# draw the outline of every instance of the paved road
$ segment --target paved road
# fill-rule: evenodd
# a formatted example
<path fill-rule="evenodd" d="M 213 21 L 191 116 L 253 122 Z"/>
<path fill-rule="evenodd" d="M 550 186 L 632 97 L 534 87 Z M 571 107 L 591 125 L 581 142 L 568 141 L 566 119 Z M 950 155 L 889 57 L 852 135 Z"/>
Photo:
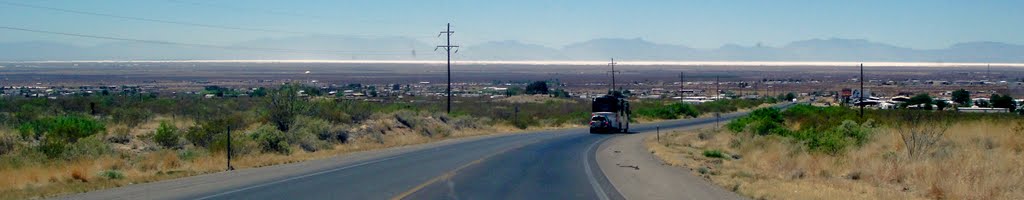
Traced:
<path fill-rule="evenodd" d="M 622 135 L 608 134 L 589 134 L 586 129 L 577 128 L 518 134 L 510 134 L 458 139 L 423 145 L 357 153 L 326 159 L 290 164 L 210 174 L 151 183 L 134 185 L 61 197 L 67 199 L 443 199 L 624 199 L 604 175 L 594 156 L 598 145 L 604 140 Z M 672 128 L 714 123 L 715 118 L 703 118 L 634 125 L 631 130 L 635 132 L 652 131 L 655 127 Z M 723 121 L 741 114 L 735 113 L 721 116 Z"/>

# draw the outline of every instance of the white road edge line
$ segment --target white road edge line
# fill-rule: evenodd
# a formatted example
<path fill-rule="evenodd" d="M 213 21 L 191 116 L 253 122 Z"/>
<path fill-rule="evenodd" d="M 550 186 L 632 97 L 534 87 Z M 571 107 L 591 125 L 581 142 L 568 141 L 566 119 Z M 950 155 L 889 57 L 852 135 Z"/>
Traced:
<path fill-rule="evenodd" d="M 197 200 L 203 200 L 225 195 L 238 192 L 247 190 L 266 186 L 289 181 L 322 174 L 338 171 L 361 166 L 366 165 L 377 163 L 398 158 L 407 156 L 409 154 L 402 154 L 387 158 L 375 160 L 347 166 L 318 172 L 290 178 L 280 180 L 242 188 L 224 192 L 211 195 L 200 198 L 197 198 Z"/>
<path fill-rule="evenodd" d="M 588 177 L 588 179 L 595 192 L 600 200 L 609 200 L 609 198 L 594 176 L 590 166 L 589 159 L 591 150 L 598 144 L 611 137 L 605 137 L 589 145 L 583 152 L 583 163 L 585 171 Z"/>

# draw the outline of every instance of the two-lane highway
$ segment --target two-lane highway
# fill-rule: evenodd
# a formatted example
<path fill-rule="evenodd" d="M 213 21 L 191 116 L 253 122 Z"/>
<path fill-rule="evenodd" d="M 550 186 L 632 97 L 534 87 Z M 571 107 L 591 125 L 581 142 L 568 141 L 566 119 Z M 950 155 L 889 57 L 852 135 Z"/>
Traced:
<path fill-rule="evenodd" d="M 69 199 L 362 199 L 619 199 L 623 198 L 602 172 L 594 158 L 596 146 L 608 138 L 619 136 L 614 134 L 589 134 L 586 129 L 577 128 L 461 139 L 394 149 L 363 152 L 331 158 L 290 164 L 217 173 L 144 184 L 140 184 L 61 197 Z M 724 114 L 720 119 L 704 118 L 668 121 L 635 125 L 630 129 L 637 132 L 650 131 L 656 128 L 675 128 L 713 123 L 717 120 L 725 121 L 745 113 Z"/>

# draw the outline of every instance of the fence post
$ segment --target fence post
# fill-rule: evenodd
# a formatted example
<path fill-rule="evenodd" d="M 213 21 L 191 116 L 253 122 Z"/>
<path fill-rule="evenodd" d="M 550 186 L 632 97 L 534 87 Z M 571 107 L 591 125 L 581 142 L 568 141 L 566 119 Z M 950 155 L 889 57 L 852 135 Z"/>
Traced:
<path fill-rule="evenodd" d="M 227 170 L 229 171 L 234 170 L 234 169 L 231 164 L 231 155 L 232 151 L 231 146 L 232 141 L 231 140 L 231 128 L 229 125 L 227 128 Z"/>
<path fill-rule="evenodd" d="M 660 125 L 655 127 L 657 128 L 656 129 L 657 140 L 660 144 Z"/>

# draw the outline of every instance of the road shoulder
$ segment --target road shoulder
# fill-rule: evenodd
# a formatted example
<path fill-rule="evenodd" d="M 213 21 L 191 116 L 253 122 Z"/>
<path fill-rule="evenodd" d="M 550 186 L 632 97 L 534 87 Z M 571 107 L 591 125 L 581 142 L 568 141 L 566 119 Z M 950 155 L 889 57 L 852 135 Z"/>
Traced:
<path fill-rule="evenodd" d="M 627 199 L 745 199 L 744 197 L 714 185 L 682 168 L 674 167 L 666 164 L 649 152 L 648 148 L 645 147 L 643 141 L 645 137 L 653 136 L 656 132 L 643 132 L 645 133 L 630 134 L 612 138 L 602 143 L 596 153 L 596 160 L 601 170 L 616 189 Z M 679 130 L 699 128 L 699 125 L 674 130 Z M 669 129 L 661 131 L 667 133 Z"/>

